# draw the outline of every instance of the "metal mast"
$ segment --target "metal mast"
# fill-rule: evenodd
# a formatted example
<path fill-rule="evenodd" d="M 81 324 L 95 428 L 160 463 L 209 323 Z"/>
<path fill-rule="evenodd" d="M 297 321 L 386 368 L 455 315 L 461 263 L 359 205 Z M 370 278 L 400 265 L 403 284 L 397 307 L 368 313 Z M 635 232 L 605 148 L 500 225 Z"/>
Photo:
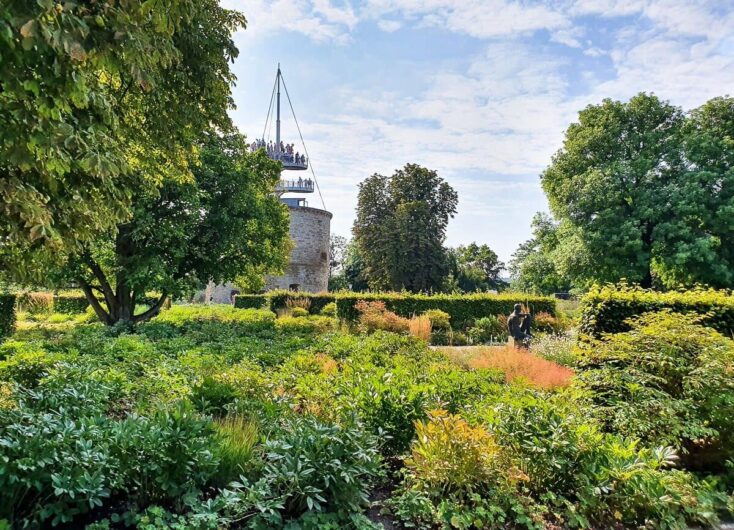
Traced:
<path fill-rule="evenodd" d="M 280 87 L 281 75 L 280 64 L 278 64 L 277 76 L 277 108 L 276 131 L 276 143 L 275 148 L 276 152 L 280 152 L 281 135 L 280 114 Z"/>

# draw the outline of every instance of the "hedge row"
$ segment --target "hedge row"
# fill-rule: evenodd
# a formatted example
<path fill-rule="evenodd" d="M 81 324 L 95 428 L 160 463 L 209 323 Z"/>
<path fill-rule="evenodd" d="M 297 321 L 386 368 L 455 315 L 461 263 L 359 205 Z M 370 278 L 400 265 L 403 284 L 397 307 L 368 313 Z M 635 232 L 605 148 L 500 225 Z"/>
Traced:
<path fill-rule="evenodd" d="M 14 332 L 16 319 L 15 310 L 16 296 L 12 294 L 0 294 L 0 341 Z"/>
<path fill-rule="evenodd" d="M 624 321 L 647 312 L 668 309 L 676 312 L 687 313 L 693 312 L 702 315 L 702 322 L 728 336 L 734 336 L 734 295 L 728 291 L 696 289 L 687 291 L 655 292 L 625 285 L 617 286 L 594 287 L 582 300 L 581 305 L 582 314 L 580 330 L 584 333 L 596 338 L 600 337 L 602 333 L 616 333 L 628 331 L 630 327 Z"/>
<path fill-rule="evenodd" d="M 556 300 L 550 297 L 534 296 L 512 293 L 451 295 L 447 294 L 431 295 L 417 295 L 398 293 L 345 293 L 336 296 L 337 315 L 341 320 L 354 321 L 360 316 L 354 305 L 361 300 L 385 302 L 386 308 L 401 316 L 408 317 L 421 314 L 430 309 L 439 309 L 451 315 L 451 324 L 454 329 L 463 329 L 472 325 L 476 319 L 493 315 L 509 315 L 516 303 L 524 303 L 534 313 L 545 312 L 556 316 Z"/>
<path fill-rule="evenodd" d="M 58 313 L 73 314 L 77 314 L 84 313 L 90 305 L 85 295 L 71 292 L 73 293 L 57 293 L 54 297 L 53 310 Z M 137 302 L 138 304 L 151 306 L 158 301 L 159 295 L 151 293 L 147 293 L 145 297 Z M 164 306 L 164 308 L 170 307 L 170 297 Z M 98 297 L 101 303 L 104 299 Z"/>
<path fill-rule="evenodd" d="M 271 311 L 275 312 L 289 307 L 289 302 L 293 303 L 302 300 L 308 300 L 310 314 L 320 314 L 324 306 L 336 300 L 336 295 L 333 293 L 313 293 L 299 292 L 280 290 L 282 291 L 272 291 L 266 294 L 252 294 L 236 295 L 234 305 L 237 308 L 260 308 L 266 305 Z"/>
<path fill-rule="evenodd" d="M 84 313 L 89 305 L 87 298 L 82 294 L 54 294 L 53 310 L 58 313 L 75 314 Z"/>
<path fill-rule="evenodd" d="M 234 305 L 235 308 L 244 309 L 259 309 L 264 307 L 268 302 L 268 298 L 266 295 L 258 294 L 241 294 L 235 296 Z"/>
<path fill-rule="evenodd" d="M 310 304 L 308 308 L 311 314 L 319 314 L 325 305 L 336 301 L 336 295 L 333 293 L 311 293 L 287 291 L 271 291 L 268 295 L 271 310 L 277 312 L 278 310 L 287 308 L 290 301 L 308 300 Z"/>

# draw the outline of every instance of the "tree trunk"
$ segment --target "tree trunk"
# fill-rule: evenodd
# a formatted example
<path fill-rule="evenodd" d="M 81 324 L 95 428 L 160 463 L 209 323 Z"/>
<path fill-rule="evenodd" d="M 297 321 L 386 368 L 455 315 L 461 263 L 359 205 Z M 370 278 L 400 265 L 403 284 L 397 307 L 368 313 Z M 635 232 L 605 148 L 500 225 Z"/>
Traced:
<path fill-rule="evenodd" d="M 654 228 L 653 223 L 648 221 L 645 225 L 643 234 L 642 235 L 643 250 L 646 254 L 648 256 L 645 273 L 640 283 L 640 286 L 647 289 L 652 288 L 653 284 L 652 261 L 653 234 Z"/>

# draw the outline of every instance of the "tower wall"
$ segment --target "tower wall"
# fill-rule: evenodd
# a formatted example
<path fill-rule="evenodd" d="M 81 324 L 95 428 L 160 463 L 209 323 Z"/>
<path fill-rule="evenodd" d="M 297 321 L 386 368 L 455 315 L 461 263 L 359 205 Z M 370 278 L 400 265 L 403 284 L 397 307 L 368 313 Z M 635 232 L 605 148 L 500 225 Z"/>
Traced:
<path fill-rule="evenodd" d="M 289 207 L 290 219 L 290 236 L 294 244 L 284 276 L 266 277 L 266 290 L 283 289 L 295 289 L 306 292 L 319 292 L 328 290 L 330 233 L 330 223 L 332 215 L 329 211 L 307 207 Z"/>

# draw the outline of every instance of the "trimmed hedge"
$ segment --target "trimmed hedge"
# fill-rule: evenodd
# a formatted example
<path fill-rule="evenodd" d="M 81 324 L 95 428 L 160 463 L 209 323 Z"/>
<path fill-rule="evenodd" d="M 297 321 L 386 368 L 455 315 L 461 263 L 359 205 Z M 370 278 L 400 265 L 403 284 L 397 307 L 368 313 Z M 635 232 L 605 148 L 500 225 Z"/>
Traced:
<path fill-rule="evenodd" d="M 240 309 L 259 309 L 264 307 L 268 303 L 268 299 L 266 295 L 256 294 L 240 294 L 235 296 L 234 303 L 234 307 Z"/>
<path fill-rule="evenodd" d="M 12 294 L 0 294 L 0 341 L 14 332 L 15 328 L 16 316 L 15 312 L 16 296 Z"/>
<path fill-rule="evenodd" d="M 312 314 L 320 314 L 321 310 L 328 304 L 336 301 L 336 295 L 333 293 L 314 293 L 287 291 L 273 291 L 267 294 L 271 311 L 276 312 L 280 309 L 286 309 L 290 300 L 300 300 L 305 299 L 310 300 L 309 312 Z"/>
<path fill-rule="evenodd" d="M 54 295 L 53 311 L 58 313 L 73 314 L 77 314 L 84 313 L 90 305 L 85 295 L 74 292 L 63 292 Z M 137 304 L 151 306 L 155 304 L 161 295 L 149 292 L 141 299 L 137 301 Z M 171 301 L 170 296 L 163 305 L 163 309 L 167 309 L 171 307 Z M 98 300 L 104 305 L 104 298 L 97 296 Z"/>
<path fill-rule="evenodd" d="M 432 309 L 439 309 L 451 315 L 451 326 L 455 329 L 463 329 L 472 325 L 476 319 L 493 315 L 509 315 L 513 310 L 514 303 L 522 303 L 528 305 L 533 313 L 546 312 L 552 315 L 556 315 L 556 303 L 555 298 L 512 293 L 451 295 L 447 294 L 431 295 L 392 293 L 345 293 L 336 296 L 337 315 L 340 319 L 352 322 L 358 320 L 359 314 L 354 305 L 361 300 L 385 302 L 386 308 L 405 318 L 418 315 Z"/>
<path fill-rule="evenodd" d="M 56 313 L 75 314 L 84 313 L 89 305 L 87 298 L 82 294 L 77 294 L 62 293 L 54 295 L 54 299 L 53 308 Z"/>
<path fill-rule="evenodd" d="M 617 333 L 629 331 L 630 327 L 624 321 L 647 312 L 668 309 L 680 313 L 696 313 L 702 315 L 701 323 L 715 329 L 727 336 L 734 336 L 734 295 L 728 291 L 696 289 L 687 291 L 656 292 L 626 285 L 614 286 L 609 285 L 602 287 L 595 287 L 581 300 L 581 332 L 598 339 L 604 333 Z"/>

